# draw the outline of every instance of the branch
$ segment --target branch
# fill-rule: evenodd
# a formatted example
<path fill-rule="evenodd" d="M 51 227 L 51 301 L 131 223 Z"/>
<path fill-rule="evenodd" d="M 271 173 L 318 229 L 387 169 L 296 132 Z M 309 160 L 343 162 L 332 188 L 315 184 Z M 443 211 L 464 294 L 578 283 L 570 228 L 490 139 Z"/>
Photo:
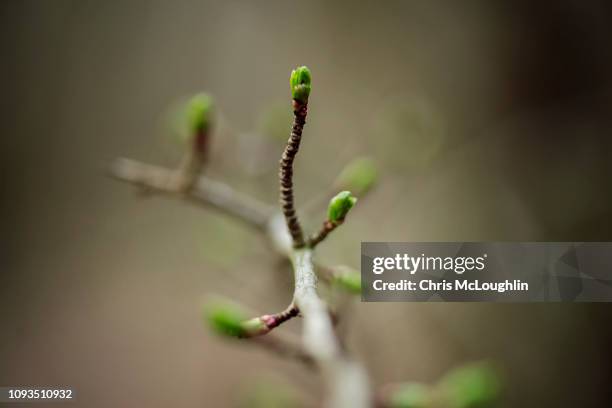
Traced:
<path fill-rule="evenodd" d="M 307 114 L 307 102 L 300 102 L 293 100 L 294 116 L 294 120 L 291 134 L 281 158 L 279 174 L 280 182 L 280 202 L 282 211 L 285 217 L 286 222 L 293 241 L 294 248 L 300 248 L 304 246 L 304 238 L 302 229 L 298 219 L 294 203 L 293 182 L 293 163 L 296 155 L 299 150 L 303 127 L 305 123 Z"/>
<path fill-rule="evenodd" d="M 212 207 L 242 220 L 261 231 L 265 231 L 277 251 L 290 259 L 294 270 L 294 290 L 293 301 L 285 311 L 275 315 L 266 315 L 243 322 L 230 311 L 221 311 L 214 322 L 221 331 L 236 337 L 251 337 L 249 333 L 264 334 L 300 312 L 304 319 L 302 346 L 304 352 L 286 349 L 281 352 L 314 361 L 322 371 L 329 393 L 327 406 L 335 408 L 348 407 L 361 408 L 369 407 L 373 401 L 367 375 L 363 367 L 346 356 L 334 329 L 332 319 L 326 303 L 317 295 L 317 277 L 314 270 L 312 247 L 322 239 L 307 247 L 294 205 L 293 184 L 293 163 L 299 148 L 303 129 L 306 119 L 308 98 L 310 91 L 310 71 L 305 67 L 300 67 L 292 72 L 290 81 L 293 101 L 294 121 L 290 137 L 280 162 L 280 199 L 282 214 L 275 215 L 270 208 L 247 196 L 234 191 L 226 185 L 201 177 L 186 189 L 182 188 L 181 179 L 185 171 L 174 171 L 126 159 L 120 159 L 113 164 L 111 173 L 115 177 L 154 192 L 178 196 Z M 341 224 L 356 200 L 347 190 L 332 198 L 328 213 L 328 221 L 335 225 Z M 270 340 L 260 340 L 265 337 L 255 337 L 255 341 L 270 347 L 279 347 Z"/>
<path fill-rule="evenodd" d="M 213 102 L 211 96 L 204 94 L 200 94 L 195 96 L 188 102 L 186 115 L 189 123 L 189 130 L 187 143 L 191 145 L 179 167 L 177 176 L 176 187 L 178 191 L 186 193 L 192 189 L 197 182 L 200 174 L 205 164 L 208 153 L 209 136 L 211 124 L 211 113 L 213 109 Z"/>
<path fill-rule="evenodd" d="M 311 354 L 322 370 L 329 388 L 330 395 L 327 406 L 334 407 L 370 407 L 371 398 L 368 378 L 363 367 L 347 358 L 343 353 L 342 348 L 334 330 L 332 320 L 326 305 L 317 294 L 317 278 L 314 271 L 311 249 L 294 249 L 291 253 L 291 260 L 294 267 L 295 286 L 294 301 L 304 318 L 303 341 L 305 349 Z"/>
<path fill-rule="evenodd" d="M 176 171 L 128 159 L 122 158 L 115 161 L 111 166 L 110 173 L 116 179 L 136 185 L 152 192 L 183 197 L 195 203 L 208 206 L 234 217 L 259 230 L 265 230 L 273 212 L 271 207 L 258 201 L 251 197 L 236 191 L 224 184 L 204 177 L 199 178 L 190 191 L 182 193 L 177 185 L 181 175 Z"/>
<path fill-rule="evenodd" d="M 370 403 L 370 390 L 366 373 L 362 367 L 345 356 L 335 335 L 332 321 L 325 304 L 316 293 L 317 281 L 312 262 L 312 251 L 308 249 L 294 249 L 292 239 L 282 214 L 276 214 L 267 206 L 216 181 L 201 177 L 190 192 L 181 195 L 174 187 L 175 172 L 165 168 L 127 159 L 117 159 L 111 168 L 111 175 L 118 179 L 162 194 L 186 198 L 194 202 L 212 207 L 243 221 L 261 231 L 265 231 L 277 252 L 290 258 L 294 266 L 295 285 L 294 302 L 304 317 L 303 350 L 296 351 L 286 347 L 281 354 L 294 356 L 301 360 L 311 360 L 321 367 L 331 394 L 328 402 L 330 407 L 368 407 Z M 253 339 L 270 348 L 275 348 L 274 341 L 261 341 L 262 337 Z"/>
<path fill-rule="evenodd" d="M 298 151 L 306 116 L 308 100 L 311 88 L 311 74 L 307 67 L 300 67 L 292 72 L 290 79 L 294 117 L 292 132 L 280 163 L 280 198 L 281 206 L 286 222 L 285 226 L 273 220 L 275 228 L 282 228 L 285 232 L 285 238 L 281 229 L 273 233 L 272 238 L 278 239 L 277 247 L 288 254 L 294 269 L 294 295 L 293 302 L 299 309 L 304 319 L 304 324 L 302 337 L 304 346 L 321 368 L 329 389 L 328 407 L 368 407 L 371 403 L 371 398 L 367 375 L 362 367 L 345 356 L 335 332 L 330 314 L 326 304 L 317 294 L 317 279 L 314 269 L 311 247 L 304 248 L 305 244 L 301 227 L 298 222 L 293 200 L 293 162 Z M 328 219 L 332 222 L 342 221 L 356 200 L 347 192 L 343 192 L 330 202 Z M 287 232 L 291 237 L 291 241 L 287 236 Z"/>
<path fill-rule="evenodd" d="M 240 322 L 240 326 L 244 329 L 239 337 L 248 338 L 261 336 L 269 333 L 269 332 L 283 323 L 299 315 L 299 308 L 292 302 L 284 311 L 277 313 L 264 315 Z"/>
<path fill-rule="evenodd" d="M 308 239 L 308 243 L 307 244 L 310 248 L 314 248 L 317 244 L 324 240 L 327 236 L 331 232 L 341 224 L 333 223 L 328 220 L 326 220 L 323 224 L 319 231 Z"/>

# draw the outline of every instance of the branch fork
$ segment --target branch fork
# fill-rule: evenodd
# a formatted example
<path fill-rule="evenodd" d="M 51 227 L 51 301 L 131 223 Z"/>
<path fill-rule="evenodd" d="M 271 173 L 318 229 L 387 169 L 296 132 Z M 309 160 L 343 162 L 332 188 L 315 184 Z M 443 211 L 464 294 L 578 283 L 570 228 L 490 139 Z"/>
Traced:
<path fill-rule="evenodd" d="M 328 218 L 319 232 L 306 240 L 296 212 L 293 186 L 293 164 L 299 149 L 308 109 L 308 99 L 311 88 L 311 75 L 307 67 L 300 67 L 292 72 L 290 80 L 294 118 L 291 133 L 281 158 L 279 168 L 280 196 L 280 213 L 274 211 L 268 206 L 240 193 L 221 183 L 200 176 L 204 161 L 205 148 L 208 138 L 196 138 L 187 157 L 177 172 L 127 159 L 118 160 L 112 167 L 112 175 L 119 179 L 151 190 L 169 195 L 179 195 L 197 203 L 207 205 L 244 221 L 267 235 L 277 251 L 291 260 L 294 272 L 294 291 L 292 303 L 283 311 L 275 314 L 267 314 L 247 320 L 232 312 L 221 311 L 214 322 L 221 331 L 234 337 L 249 338 L 254 342 L 284 355 L 290 355 L 309 364 L 313 363 L 322 371 L 329 393 L 326 402 L 327 406 L 336 408 L 345 407 L 363 408 L 371 406 L 372 399 L 368 377 L 363 367 L 347 356 L 335 331 L 332 317 L 327 304 L 318 295 L 313 250 L 328 234 L 344 222 L 346 215 L 356 200 L 348 191 L 342 192 L 331 200 L 328 212 Z M 264 336 L 286 321 L 298 315 L 303 316 L 302 346 L 294 347 L 273 337 Z M 191 112 L 192 134 L 201 136 L 203 127 L 208 130 L 210 105 L 200 99 L 193 103 Z"/>

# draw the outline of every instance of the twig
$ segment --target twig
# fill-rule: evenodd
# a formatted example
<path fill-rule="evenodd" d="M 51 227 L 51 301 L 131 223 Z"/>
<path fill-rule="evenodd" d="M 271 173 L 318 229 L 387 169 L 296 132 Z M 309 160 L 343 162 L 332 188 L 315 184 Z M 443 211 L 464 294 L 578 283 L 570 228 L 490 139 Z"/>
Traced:
<path fill-rule="evenodd" d="M 299 310 L 297 306 L 292 302 L 284 311 L 271 315 L 265 315 L 260 318 L 265 322 L 267 328 L 271 330 L 277 327 L 283 323 L 299 315 Z"/>
<path fill-rule="evenodd" d="M 286 309 L 281 312 L 273 314 L 267 314 L 243 321 L 241 325 L 244 329 L 239 337 L 246 338 L 251 338 L 261 336 L 267 334 L 275 328 L 294 317 L 298 316 L 299 310 L 297 306 L 292 302 Z"/>
<path fill-rule="evenodd" d="M 290 138 L 280 163 L 280 201 L 286 223 L 284 227 L 285 237 L 280 230 L 273 233 L 273 238 L 278 239 L 277 247 L 289 254 L 294 270 L 294 295 L 293 299 L 304 319 L 302 339 L 304 346 L 321 368 L 329 389 L 328 407 L 368 407 L 371 403 L 370 390 L 367 375 L 361 366 L 347 358 L 335 333 L 332 320 L 326 303 L 317 295 L 317 278 L 314 269 L 312 248 L 305 246 L 302 230 L 298 222 L 293 201 L 293 162 L 298 151 L 306 116 L 308 99 L 311 87 L 311 77 L 308 68 L 300 67 L 292 72 L 290 82 L 292 93 L 294 116 L 294 122 Z M 334 222 L 342 220 L 355 201 L 347 191 L 341 198 L 335 197 L 330 204 L 330 221 Z M 279 223 L 274 222 L 274 228 L 283 228 Z"/>
<path fill-rule="evenodd" d="M 305 244 L 302 229 L 298 219 L 294 203 L 293 182 L 293 165 L 294 159 L 299 150 L 303 127 L 306 121 L 307 111 L 307 101 L 301 102 L 293 100 L 294 120 L 291 134 L 281 158 L 279 174 L 280 180 L 280 200 L 281 208 L 286 220 L 287 225 L 293 241 L 293 248 L 302 248 Z"/>
<path fill-rule="evenodd" d="M 148 164 L 129 159 L 122 158 L 115 161 L 111 166 L 110 173 L 115 178 L 144 188 L 153 192 L 183 197 L 195 203 L 206 205 L 232 216 L 259 230 L 265 230 L 274 211 L 271 207 L 258 201 L 251 197 L 236 191 L 225 184 L 204 177 L 200 177 L 189 192 L 182 194 L 176 186 L 177 175 L 175 171 L 161 167 Z"/>
<path fill-rule="evenodd" d="M 308 239 L 308 243 L 307 244 L 310 248 L 314 248 L 317 244 L 324 240 L 330 232 L 331 233 L 337 226 L 338 228 L 339 223 L 335 223 L 328 220 L 326 220 L 319 231 Z"/>

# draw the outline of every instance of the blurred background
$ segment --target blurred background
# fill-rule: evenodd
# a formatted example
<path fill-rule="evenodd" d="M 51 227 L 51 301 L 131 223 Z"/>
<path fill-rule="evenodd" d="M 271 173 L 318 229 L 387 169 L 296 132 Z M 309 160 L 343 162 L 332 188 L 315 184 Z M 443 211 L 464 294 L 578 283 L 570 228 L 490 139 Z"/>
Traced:
<path fill-rule="evenodd" d="M 317 375 L 256 348 L 216 338 L 202 324 L 201 309 L 208 294 L 229 296 L 259 314 L 282 309 L 291 298 L 291 271 L 253 231 L 213 211 L 164 198 L 141 199 L 132 187 L 107 178 L 108 163 L 121 156 L 174 167 L 182 155 L 167 120 L 172 106 L 186 96 L 204 90 L 214 95 L 219 113 L 208 174 L 271 204 L 277 202 L 277 163 L 291 124 L 288 76 L 294 66 L 307 64 L 313 72 L 313 88 L 303 146 L 296 163 L 297 201 L 303 203 L 329 186 L 346 163 L 356 156 L 370 155 L 380 168 L 380 183 L 355 209 L 347 223 L 322 245 L 319 257 L 326 262 L 359 266 L 360 241 L 595 241 L 612 239 L 612 143 L 609 138 L 612 122 L 612 9 L 605 1 L 423 1 L 387 2 L 83 1 L 4 1 L 0 3 L 0 77 L 2 82 L 0 156 L 2 242 L 0 256 L 0 385 L 72 386 L 79 398 L 70 405 L 87 407 L 244 406 L 251 388 L 267 382 L 308 406 L 318 403 L 323 387 Z M 503 407 L 607 407 L 612 401 L 611 308 L 606 304 L 369 304 L 356 301 L 348 315 L 349 347 L 367 366 L 376 385 L 401 381 L 434 382 L 450 369 L 474 360 L 489 359 L 504 372 Z M 322 211 L 304 220 L 312 231 L 324 215 Z M 299 322 L 291 322 L 283 330 L 299 333 Z"/>

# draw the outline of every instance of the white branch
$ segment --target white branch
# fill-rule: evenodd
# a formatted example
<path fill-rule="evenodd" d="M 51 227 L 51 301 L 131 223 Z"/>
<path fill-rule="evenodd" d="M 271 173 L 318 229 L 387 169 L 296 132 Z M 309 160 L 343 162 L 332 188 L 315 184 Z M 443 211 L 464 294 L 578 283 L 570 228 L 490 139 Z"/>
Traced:
<path fill-rule="evenodd" d="M 185 192 L 180 191 L 181 174 L 179 172 L 129 159 L 122 158 L 115 161 L 111 166 L 110 171 L 112 176 L 118 179 L 144 188 L 153 192 L 181 196 L 194 202 L 207 205 L 242 220 L 259 229 L 265 229 L 273 212 L 272 208 L 246 195 L 234 190 L 227 185 L 201 176 L 190 190 Z"/>
<path fill-rule="evenodd" d="M 330 391 L 328 406 L 333 407 L 349 407 L 364 408 L 370 406 L 372 399 L 368 377 L 363 367 L 345 356 L 335 332 L 327 306 L 317 293 L 317 277 L 314 270 L 312 250 L 306 248 L 293 250 L 291 237 L 287 229 L 283 215 L 279 213 L 270 220 L 268 231 L 271 239 L 278 251 L 289 256 L 293 264 L 295 285 L 293 301 L 298 307 L 304 319 L 302 339 L 304 347 L 321 367 Z"/>

